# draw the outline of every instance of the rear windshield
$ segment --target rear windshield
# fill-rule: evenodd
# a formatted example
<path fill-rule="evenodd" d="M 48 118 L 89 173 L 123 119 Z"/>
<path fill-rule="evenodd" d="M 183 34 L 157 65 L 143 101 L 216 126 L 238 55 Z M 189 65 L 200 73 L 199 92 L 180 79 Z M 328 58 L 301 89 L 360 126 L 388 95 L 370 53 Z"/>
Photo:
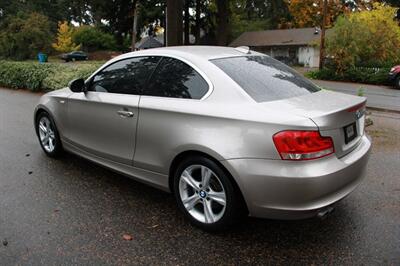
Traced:
<path fill-rule="evenodd" d="M 210 60 L 221 69 L 246 91 L 255 101 L 260 102 L 279 100 L 303 95 L 319 91 L 320 89 L 308 80 L 284 64 L 268 56 L 245 56 L 241 57 L 234 57 Z"/>

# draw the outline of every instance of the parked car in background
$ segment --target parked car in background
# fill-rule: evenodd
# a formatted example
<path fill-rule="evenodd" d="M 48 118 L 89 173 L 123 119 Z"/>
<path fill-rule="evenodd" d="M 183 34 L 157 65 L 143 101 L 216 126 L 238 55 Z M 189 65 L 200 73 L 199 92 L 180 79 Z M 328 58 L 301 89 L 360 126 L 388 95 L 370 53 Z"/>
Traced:
<path fill-rule="evenodd" d="M 330 212 L 335 204 L 354 190 L 361 181 L 365 171 L 371 144 L 364 131 L 366 98 L 322 90 L 284 64 L 266 55 L 242 48 L 195 46 L 182 46 L 150 49 L 121 55 L 109 61 L 86 80 L 80 79 L 72 81 L 69 87 L 43 95 L 35 110 L 34 121 L 39 142 L 47 156 L 54 157 L 66 150 L 166 191 L 174 193 L 178 206 L 186 217 L 197 226 L 209 230 L 221 229 L 246 214 L 263 218 L 296 219 L 325 215 Z"/>
<path fill-rule="evenodd" d="M 85 52 L 81 51 L 74 51 L 69 53 L 63 54 L 62 53 L 61 58 L 67 62 L 72 61 L 81 61 L 86 60 L 88 59 L 88 55 Z"/>
<path fill-rule="evenodd" d="M 392 67 L 389 74 L 389 79 L 392 84 L 398 89 L 400 89 L 400 65 L 399 65 Z"/>

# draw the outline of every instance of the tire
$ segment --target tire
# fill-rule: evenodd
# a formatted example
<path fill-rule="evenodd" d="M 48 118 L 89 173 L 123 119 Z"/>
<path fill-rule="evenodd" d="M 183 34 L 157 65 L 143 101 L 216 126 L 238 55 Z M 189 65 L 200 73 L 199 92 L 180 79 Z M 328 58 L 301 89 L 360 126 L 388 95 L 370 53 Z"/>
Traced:
<path fill-rule="evenodd" d="M 398 75 L 395 80 L 395 87 L 396 89 L 400 89 L 400 75 Z"/>
<path fill-rule="evenodd" d="M 48 113 L 43 111 L 37 115 L 35 122 L 35 128 L 38 138 L 40 144 L 43 150 L 47 156 L 54 158 L 60 157 L 63 152 L 62 144 L 60 139 L 59 134 L 54 121 L 52 117 Z"/>
<path fill-rule="evenodd" d="M 240 195 L 228 174 L 216 163 L 212 160 L 208 158 L 200 156 L 193 156 L 183 160 L 176 169 L 174 176 L 174 194 L 179 208 L 190 222 L 196 226 L 206 231 L 221 231 L 230 227 L 240 220 L 244 215 L 243 201 Z M 207 186 L 206 178 L 210 176 Z"/>

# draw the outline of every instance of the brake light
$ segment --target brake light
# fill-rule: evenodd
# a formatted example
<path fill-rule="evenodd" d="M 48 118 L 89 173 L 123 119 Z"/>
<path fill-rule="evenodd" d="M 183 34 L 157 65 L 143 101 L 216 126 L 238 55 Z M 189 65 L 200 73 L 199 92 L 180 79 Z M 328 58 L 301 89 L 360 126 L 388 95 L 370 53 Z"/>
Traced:
<path fill-rule="evenodd" d="M 273 140 L 276 147 L 280 155 L 283 160 L 310 160 L 319 158 L 327 156 L 334 153 L 334 148 L 332 139 L 329 137 L 322 137 L 318 131 L 282 131 L 277 133 L 273 136 Z"/>

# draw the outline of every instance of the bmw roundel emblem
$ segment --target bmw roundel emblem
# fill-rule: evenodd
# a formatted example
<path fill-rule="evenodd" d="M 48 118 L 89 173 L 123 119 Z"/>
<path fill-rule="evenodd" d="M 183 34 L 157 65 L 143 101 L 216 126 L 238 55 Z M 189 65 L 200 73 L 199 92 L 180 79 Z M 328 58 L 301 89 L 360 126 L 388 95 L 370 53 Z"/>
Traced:
<path fill-rule="evenodd" d="M 360 119 L 363 115 L 363 111 L 361 110 L 357 110 L 355 114 L 356 119 Z"/>
<path fill-rule="evenodd" d="M 205 198 L 206 196 L 206 192 L 203 190 L 202 189 L 199 193 L 199 195 L 201 198 Z"/>

